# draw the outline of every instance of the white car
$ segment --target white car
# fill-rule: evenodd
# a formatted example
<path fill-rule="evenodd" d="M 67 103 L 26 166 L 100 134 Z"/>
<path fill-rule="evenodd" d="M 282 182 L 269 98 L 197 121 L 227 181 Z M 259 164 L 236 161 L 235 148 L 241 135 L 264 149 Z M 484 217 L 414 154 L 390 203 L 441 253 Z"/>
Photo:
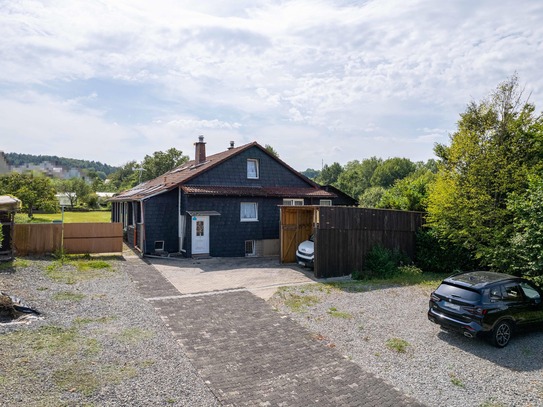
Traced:
<path fill-rule="evenodd" d="M 308 240 L 301 242 L 296 252 L 296 257 L 297 263 L 303 266 L 308 267 L 312 269 L 314 268 L 314 235 L 311 235 Z"/>

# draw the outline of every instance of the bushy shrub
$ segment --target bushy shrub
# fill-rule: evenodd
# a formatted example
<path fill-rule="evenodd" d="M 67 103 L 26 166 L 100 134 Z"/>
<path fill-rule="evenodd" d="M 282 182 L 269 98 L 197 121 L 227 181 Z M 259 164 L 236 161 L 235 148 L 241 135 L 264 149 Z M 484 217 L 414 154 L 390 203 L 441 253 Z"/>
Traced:
<path fill-rule="evenodd" d="M 410 264 L 411 260 L 404 254 L 401 251 L 388 249 L 380 245 L 376 245 L 369 251 L 364 260 L 364 271 L 354 271 L 351 275 L 351 279 L 360 280 L 367 278 L 388 278 L 392 277 L 398 273 L 398 267 Z"/>
<path fill-rule="evenodd" d="M 416 238 L 416 257 L 415 262 L 424 272 L 438 272 L 451 274 L 458 271 L 468 271 L 477 268 L 477 263 L 471 256 L 469 251 L 458 245 L 437 236 L 433 229 L 422 229 L 418 231 Z"/>

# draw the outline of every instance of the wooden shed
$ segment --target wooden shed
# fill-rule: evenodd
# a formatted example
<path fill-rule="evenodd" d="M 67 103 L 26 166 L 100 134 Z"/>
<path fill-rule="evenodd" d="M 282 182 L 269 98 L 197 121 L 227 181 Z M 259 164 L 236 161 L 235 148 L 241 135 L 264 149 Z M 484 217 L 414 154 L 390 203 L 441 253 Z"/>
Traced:
<path fill-rule="evenodd" d="M 315 262 L 314 272 L 316 277 L 325 278 L 349 275 L 354 271 L 362 271 L 364 267 L 364 259 L 373 246 L 378 245 L 391 249 L 399 249 L 414 259 L 416 243 L 416 232 L 422 227 L 424 214 L 419 212 L 333 206 L 281 206 L 281 263 L 296 262 L 295 254 L 297 246 L 313 233 L 315 246 Z"/>
<path fill-rule="evenodd" d="M 13 249 L 12 247 L 14 227 L 14 222 L 15 214 L 21 205 L 21 201 L 16 198 L 9 196 L 0 196 L 0 223 L 2 230 L 3 239 L 0 243 L 0 261 L 8 261 L 13 259 Z"/>

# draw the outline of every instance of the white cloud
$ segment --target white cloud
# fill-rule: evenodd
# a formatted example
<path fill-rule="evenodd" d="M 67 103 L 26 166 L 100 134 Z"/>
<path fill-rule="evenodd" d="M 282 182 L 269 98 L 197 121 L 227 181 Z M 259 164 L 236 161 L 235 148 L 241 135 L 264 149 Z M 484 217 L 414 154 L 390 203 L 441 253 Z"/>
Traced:
<path fill-rule="evenodd" d="M 238 143 L 255 140 L 269 145 L 295 161 L 286 161 L 298 168 L 313 166 L 324 158 L 340 162 L 372 156 L 432 157 L 433 142 L 444 142 L 469 100 L 482 98 L 500 82 L 517 71 L 537 106 L 543 101 L 542 64 L 543 4 L 538 1 L 498 2 L 493 1 L 371 0 L 362 2 L 311 0 L 221 2 L 117 0 L 113 2 L 34 1 L 6 2 L 0 12 L 0 102 L 12 116 L 1 127 L 13 137 L 9 144 L 14 151 L 27 152 L 30 145 L 40 145 L 52 149 L 66 149 L 79 157 L 94 150 L 55 142 L 58 134 L 73 134 L 75 128 L 83 146 L 89 134 L 111 132 L 109 140 L 115 153 L 97 151 L 98 159 L 118 164 L 120 154 L 138 160 L 147 152 L 178 145 L 191 152 L 196 135 L 204 132 L 211 145 L 226 145 L 231 138 Z M 91 86 L 95 80 L 110 84 L 116 98 L 115 106 Z M 292 138 L 303 138 L 304 152 L 290 153 Z M 123 94 L 121 83 L 141 89 L 140 95 Z M 36 118 L 30 123 L 22 121 L 23 116 Z M 63 94 L 58 88 L 73 90 Z M 30 95 L 26 101 L 17 95 Z"/>

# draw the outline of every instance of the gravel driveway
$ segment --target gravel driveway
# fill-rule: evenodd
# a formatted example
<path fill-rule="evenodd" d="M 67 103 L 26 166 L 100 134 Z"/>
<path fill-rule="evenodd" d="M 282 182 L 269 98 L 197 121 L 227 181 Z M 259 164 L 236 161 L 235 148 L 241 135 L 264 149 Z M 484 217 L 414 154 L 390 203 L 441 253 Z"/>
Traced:
<path fill-rule="evenodd" d="M 496 349 L 483 340 L 470 340 L 458 334 L 442 332 L 438 326 L 428 321 L 426 314 L 430 290 L 419 287 L 398 287 L 394 288 L 368 287 L 362 292 L 350 292 L 338 289 L 324 289 L 322 285 L 310 285 L 299 287 L 291 287 L 278 293 L 269 301 L 281 311 L 289 314 L 303 325 L 315 332 L 330 346 L 334 346 L 348 358 L 359 364 L 365 369 L 384 379 L 407 394 L 428 405 L 457 407 L 472 406 L 543 406 L 543 331 L 515 336 L 505 349 Z M 293 305 L 299 307 L 299 311 L 293 311 Z"/>
<path fill-rule="evenodd" d="M 77 270 L 72 264 L 60 265 L 50 259 L 23 259 L 16 268 L 0 265 L 0 290 L 22 298 L 27 304 L 43 313 L 43 319 L 32 321 L 28 324 L 0 324 L 0 405 L 36 407 L 81 406 L 219 406 L 220 404 L 197 373 L 151 305 L 142 299 L 126 273 L 127 262 L 120 258 L 107 259 L 110 268 Z"/>

